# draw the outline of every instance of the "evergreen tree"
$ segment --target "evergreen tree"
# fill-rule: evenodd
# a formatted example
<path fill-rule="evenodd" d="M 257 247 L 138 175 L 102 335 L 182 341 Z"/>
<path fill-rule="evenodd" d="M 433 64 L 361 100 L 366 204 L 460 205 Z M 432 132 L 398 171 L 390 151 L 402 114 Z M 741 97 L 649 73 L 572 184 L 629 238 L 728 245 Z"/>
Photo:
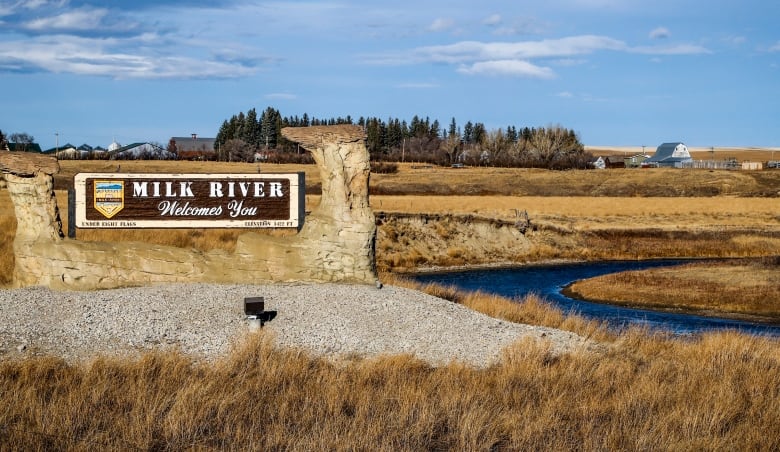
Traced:
<path fill-rule="evenodd" d="M 269 106 L 261 115 L 259 122 L 261 131 L 260 138 L 260 145 L 269 148 L 276 148 L 281 131 L 281 116 L 278 111 Z"/>
<path fill-rule="evenodd" d="M 484 142 L 487 137 L 487 132 L 485 127 L 483 123 L 478 122 L 474 126 L 472 136 L 473 143 L 480 144 Z"/>
<path fill-rule="evenodd" d="M 244 119 L 244 123 L 242 126 L 242 132 L 239 138 L 252 148 L 256 148 L 260 146 L 260 129 L 256 111 L 253 107 L 247 113 Z"/>
<path fill-rule="evenodd" d="M 458 131 L 455 118 L 453 116 L 452 118 L 449 127 L 448 135 L 450 138 L 458 135 Z"/>
<path fill-rule="evenodd" d="M 438 120 L 434 120 L 430 127 L 428 134 L 431 139 L 436 139 L 440 137 L 440 132 L 441 134 L 440 128 L 441 128 L 439 123 Z"/>
<path fill-rule="evenodd" d="M 463 141 L 467 144 L 471 144 L 474 140 L 473 141 L 473 136 L 474 126 L 471 121 L 469 121 L 465 124 L 463 132 Z"/>

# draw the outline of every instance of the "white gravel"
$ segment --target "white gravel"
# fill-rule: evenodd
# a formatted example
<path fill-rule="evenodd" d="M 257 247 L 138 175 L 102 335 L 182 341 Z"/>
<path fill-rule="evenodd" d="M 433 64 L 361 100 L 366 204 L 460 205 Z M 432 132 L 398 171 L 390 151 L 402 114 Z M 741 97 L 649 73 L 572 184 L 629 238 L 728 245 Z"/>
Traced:
<path fill-rule="evenodd" d="M 401 287 L 387 286 L 380 289 L 368 285 L 320 284 L 227 285 L 211 284 L 164 284 L 155 286 L 96 291 L 54 291 L 40 287 L 0 290 L 0 359 L 36 354 L 52 354 L 74 360 L 162 347 L 175 347 L 200 359 L 211 359 L 226 354 L 238 339 L 251 332 L 243 307 L 244 297 L 261 296 L 265 298 L 265 310 L 277 310 L 277 316 L 262 328 L 275 334 L 277 344 L 287 347 L 299 347 L 317 354 L 361 356 L 408 353 L 434 364 L 458 361 L 477 366 L 486 366 L 498 358 L 502 349 L 518 340 L 530 337 L 549 342 L 552 351 L 561 352 L 587 346 L 588 341 L 572 333 L 553 329 L 500 321 L 451 302 Z"/>

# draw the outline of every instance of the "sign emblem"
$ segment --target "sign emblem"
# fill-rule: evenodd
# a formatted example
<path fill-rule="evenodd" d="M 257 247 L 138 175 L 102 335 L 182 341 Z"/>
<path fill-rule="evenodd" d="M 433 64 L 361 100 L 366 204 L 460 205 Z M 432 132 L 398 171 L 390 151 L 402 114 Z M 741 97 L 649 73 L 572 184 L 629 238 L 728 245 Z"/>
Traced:
<path fill-rule="evenodd" d="M 94 183 L 94 208 L 107 218 L 111 218 L 123 209 L 124 205 L 124 181 L 100 181 L 96 180 Z"/>

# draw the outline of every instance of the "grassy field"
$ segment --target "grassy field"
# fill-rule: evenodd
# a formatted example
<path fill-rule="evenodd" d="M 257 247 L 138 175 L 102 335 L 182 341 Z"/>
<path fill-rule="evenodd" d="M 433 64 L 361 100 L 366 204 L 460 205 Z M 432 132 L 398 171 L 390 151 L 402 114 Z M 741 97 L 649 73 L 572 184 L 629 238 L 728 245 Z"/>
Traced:
<path fill-rule="evenodd" d="M 0 361 L 0 450 L 254 450 L 279 449 L 442 450 L 780 450 L 780 351 L 778 340 L 723 332 L 682 339 L 635 329 L 616 335 L 600 324 L 559 312 L 534 295 L 518 301 L 484 294 L 464 294 L 443 286 L 420 286 L 386 273 L 383 282 L 413 287 L 504 320 L 565 329 L 602 343 L 598 349 L 554 356 L 541 344 L 519 343 L 507 350 L 500 363 L 484 370 L 453 364 L 435 368 L 406 355 L 333 361 L 278 347 L 265 334 L 249 335 L 230 355 L 215 363 L 199 362 L 177 353 L 147 353 L 130 360 L 97 359 L 71 364 L 53 356 Z M 726 252 L 752 255 L 780 249 L 777 195 L 780 172 L 743 173 L 650 171 L 562 172 L 497 169 L 415 169 L 403 164 L 397 175 L 372 175 L 372 206 L 376 210 L 414 214 L 466 214 L 510 220 L 523 209 L 540 228 L 528 237 L 530 258 L 628 256 Z M 237 230 L 106 231 L 79 230 L 78 240 L 135 240 L 202 249 L 233 249 Z M 257 172 L 257 165 L 199 166 L 189 162 L 121 162 L 122 172 Z M 6 190 L 0 190 L 0 272 L 7 282 L 13 267 L 11 243 L 17 226 Z M 699 280 L 741 282 L 755 270 L 702 272 Z M 114 162 L 63 162 L 63 172 L 115 170 Z M 296 171 L 300 167 L 279 168 L 263 165 L 262 172 Z M 320 179 L 307 166 L 307 180 L 316 185 Z M 419 191 L 438 184 L 437 190 L 421 197 Z M 310 207 L 320 201 L 314 193 L 306 200 Z M 67 177 L 57 177 L 59 188 L 67 187 Z M 65 192 L 56 193 L 62 207 Z"/>
<path fill-rule="evenodd" d="M 564 172 L 528 169 L 488 168 L 445 168 L 425 167 L 401 163 L 396 174 L 371 174 L 371 207 L 378 212 L 413 214 L 471 215 L 484 218 L 514 221 L 519 212 L 527 212 L 535 230 L 526 236 L 530 244 L 524 250 L 494 250 L 489 253 L 457 243 L 467 231 L 449 237 L 452 243 L 443 248 L 428 250 L 405 243 L 414 233 L 399 226 L 380 226 L 377 262 L 382 269 L 423 265 L 464 265 L 494 261 L 521 262 L 555 259 L 637 259 L 661 257 L 744 257 L 780 254 L 780 214 L 776 206 L 780 187 L 780 171 L 755 172 L 657 169 L 647 170 L 573 171 Z M 61 189 L 69 187 L 76 172 L 121 172 L 144 173 L 305 172 L 307 180 L 307 210 L 319 204 L 319 176 L 314 165 L 282 165 L 200 162 L 140 161 L 115 162 L 97 161 L 61 161 L 61 173 L 54 177 L 63 223 L 67 225 L 66 193 Z M 239 230 L 92 230 L 78 230 L 78 239 L 86 241 L 140 241 L 202 250 L 221 249 L 233 251 Z M 11 245 L 15 224 L 7 193 L 0 189 L 1 236 L 0 284 L 8 283 L 13 266 Z M 393 239 L 408 232 L 403 242 Z M 268 232 L 282 235 L 290 232 Z"/>
<path fill-rule="evenodd" d="M 692 158 L 695 160 L 709 160 L 722 161 L 731 159 L 735 159 L 740 162 L 744 161 L 763 162 L 771 160 L 780 160 L 780 148 L 731 147 L 689 147 L 688 148 Z M 597 156 L 624 155 L 635 155 L 643 152 L 642 146 L 585 146 L 586 150 Z M 644 152 L 650 155 L 655 153 L 656 147 L 649 146 L 644 148 Z"/>
<path fill-rule="evenodd" d="M 404 163 L 398 165 L 398 172 L 391 174 L 371 174 L 370 189 L 372 195 L 420 195 L 424 196 L 443 195 L 470 195 L 591 197 L 699 197 L 722 196 L 753 197 L 780 197 L 780 170 L 754 171 L 701 170 L 693 171 L 680 171 L 673 169 L 621 169 L 605 171 L 554 171 L 530 169 L 471 167 L 456 169 Z M 65 189 L 72 185 L 73 175 L 79 172 L 113 172 L 119 166 L 121 172 L 212 173 L 236 172 L 241 173 L 254 173 L 261 171 L 265 173 L 302 171 L 306 173 L 307 193 L 318 194 L 320 189 L 320 176 L 314 165 L 288 165 L 175 161 L 137 161 L 117 162 L 95 161 L 60 161 L 61 173 L 55 176 L 55 189 Z"/>
<path fill-rule="evenodd" d="M 52 356 L 0 362 L 0 450 L 83 450 L 87 449 L 198 450 L 319 450 L 323 449 L 402 450 L 721 450 L 725 449 L 766 450 L 780 449 L 780 416 L 776 415 L 780 392 L 780 348 L 775 340 L 729 333 L 711 333 L 683 341 L 634 329 L 615 338 L 588 322 L 564 316 L 533 297 L 521 303 L 489 296 L 458 294 L 442 287 L 425 289 L 472 306 L 489 306 L 495 315 L 581 330 L 605 344 L 601 351 L 580 351 L 556 357 L 539 343 L 521 342 L 506 350 L 500 363 L 484 370 L 453 364 L 436 368 L 408 356 L 388 356 L 371 359 L 334 362 L 294 350 L 275 348 L 272 338 L 259 333 L 248 337 L 233 353 L 217 363 L 201 363 L 176 353 L 148 353 L 131 360 L 98 359 L 73 365 Z"/>
<path fill-rule="evenodd" d="M 576 282 L 568 289 L 573 295 L 603 302 L 674 311 L 697 311 L 706 315 L 718 315 L 726 317 L 761 319 L 780 323 L 780 257 L 749 261 L 730 261 L 715 263 L 696 263 L 682 266 L 616 273 Z"/>

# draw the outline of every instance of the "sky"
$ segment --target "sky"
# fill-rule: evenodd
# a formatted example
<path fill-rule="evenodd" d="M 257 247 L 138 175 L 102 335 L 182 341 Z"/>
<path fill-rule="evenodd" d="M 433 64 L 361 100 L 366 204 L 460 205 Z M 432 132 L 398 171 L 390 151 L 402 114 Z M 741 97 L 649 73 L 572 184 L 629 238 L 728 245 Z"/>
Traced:
<path fill-rule="evenodd" d="M 718 0 L 595 0 L 497 1 L 490 0 L 374 1 L 103 0 L 0 0 L 0 128 L 5 134 L 28 133 L 45 149 L 68 143 L 107 147 L 114 140 L 122 144 L 146 141 L 165 143 L 173 136 L 214 137 L 223 121 L 242 111 L 274 107 L 284 116 L 336 117 L 429 118 L 447 126 L 453 117 L 461 128 L 467 121 L 484 123 L 487 128 L 562 126 L 576 131 L 587 146 L 656 146 L 667 141 L 681 141 L 691 146 L 780 147 L 780 2 L 761 0 L 728 1 Z"/>

